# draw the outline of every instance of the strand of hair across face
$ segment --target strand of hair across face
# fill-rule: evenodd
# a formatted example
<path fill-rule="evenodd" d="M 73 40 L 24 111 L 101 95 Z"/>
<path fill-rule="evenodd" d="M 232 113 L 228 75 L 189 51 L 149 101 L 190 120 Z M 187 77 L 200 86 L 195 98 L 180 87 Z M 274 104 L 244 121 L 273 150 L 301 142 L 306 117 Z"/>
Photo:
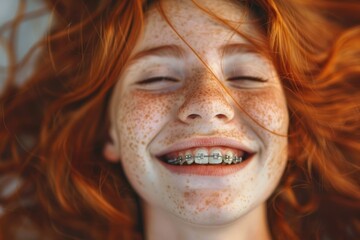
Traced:
<path fill-rule="evenodd" d="M 215 74 L 205 61 L 202 58 L 195 50 L 174 27 L 166 15 L 164 11 L 160 0 L 158 3 L 158 10 L 159 8 L 161 14 L 164 18 L 165 20 L 176 34 L 191 50 L 197 57 L 208 70 L 211 73 L 221 86 L 224 91 L 230 96 L 233 101 L 242 112 L 243 112 L 253 121 L 259 126 L 263 129 L 277 136 L 282 137 L 288 137 L 288 135 L 281 134 L 267 128 L 260 123 L 253 117 L 242 107 L 241 106 L 232 95 L 225 85 L 217 78 Z"/>

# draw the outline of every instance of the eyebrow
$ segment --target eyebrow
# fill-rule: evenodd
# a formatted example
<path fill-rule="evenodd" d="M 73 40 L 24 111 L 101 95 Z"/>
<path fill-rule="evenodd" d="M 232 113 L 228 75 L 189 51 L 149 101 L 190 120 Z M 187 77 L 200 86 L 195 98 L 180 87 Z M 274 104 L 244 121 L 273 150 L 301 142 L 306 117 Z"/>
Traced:
<path fill-rule="evenodd" d="M 136 61 L 142 58 L 150 56 L 168 57 L 172 57 L 179 58 L 184 56 L 184 50 L 179 46 L 172 44 L 170 45 L 165 45 L 153 47 L 148 48 L 141 51 L 135 54 L 130 58 L 130 62 Z"/>
<path fill-rule="evenodd" d="M 247 43 L 234 43 L 232 44 L 226 44 L 221 46 L 219 50 L 219 55 L 223 56 L 239 54 L 251 53 L 258 54 L 260 53 L 258 49 L 254 48 L 256 47 L 252 45 Z"/>

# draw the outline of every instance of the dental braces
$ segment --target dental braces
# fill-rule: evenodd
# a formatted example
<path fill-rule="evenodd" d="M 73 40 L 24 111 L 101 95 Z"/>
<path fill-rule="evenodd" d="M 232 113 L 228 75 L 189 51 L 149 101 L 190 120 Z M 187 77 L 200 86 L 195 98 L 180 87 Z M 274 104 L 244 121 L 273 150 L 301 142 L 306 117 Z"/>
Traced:
<path fill-rule="evenodd" d="M 218 153 L 217 153 L 210 155 L 204 155 L 203 153 L 199 153 L 201 154 L 195 156 L 195 158 L 194 160 L 193 157 L 191 154 L 186 154 L 184 159 L 182 156 L 172 159 L 167 160 L 166 159 L 167 163 L 175 165 L 183 165 L 186 161 L 189 165 L 193 163 L 193 162 L 190 161 L 194 161 L 196 159 L 199 160 L 201 160 L 205 158 L 206 157 L 212 157 L 217 160 L 221 160 L 221 163 L 226 164 L 231 164 L 240 163 L 244 160 L 242 159 L 244 158 L 235 156 L 232 157 L 229 155 L 222 156 Z M 207 162 L 210 164 L 221 164 L 219 163 L 213 163 Z M 189 162 L 192 162 L 190 164 L 189 163 Z M 200 164 L 198 163 L 197 163 L 195 164 Z"/>

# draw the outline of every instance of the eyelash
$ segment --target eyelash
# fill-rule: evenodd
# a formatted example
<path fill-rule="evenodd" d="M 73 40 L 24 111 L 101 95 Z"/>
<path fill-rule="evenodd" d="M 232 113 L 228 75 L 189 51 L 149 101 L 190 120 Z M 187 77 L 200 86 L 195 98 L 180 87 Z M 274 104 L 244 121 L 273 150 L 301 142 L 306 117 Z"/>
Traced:
<path fill-rule="evenodd" d="M 229 81 L 240 80 L 247 80 L 259 82 L 266 82 L 269 80 L 260 77 L 246 76 L 238 76 L 234 77 L 228 78 Z"/>
<path fill-rule="evenodd" d="M 144 79 L 136 83 L 139 87 L 142 86 L 143 90 L 154 91 L 164 90 L 169 88 L 170 86 L 172 87 L 176 86 L 174 84 L 179 82 L 179 80 L 178 79 L 166 76 L 155 76 L 157 77 L 152 77 Z M 249 88 L 248 84 L 250 83 L 250 87 L 256 85 L 254 85 L 249 82 L 258 83 L 264 83 L 268 81 L 268 80 L 260 77 L 248 76 L 235 76 L 237 77 L 232 77 L 227 79 L 227 81 L 231 82 L 235 82 L 233 83 L 233 87 L 240 88 Z"/>
<path fill-rule="evenodd" d="M 142 80 L 136 83 L 139 85 L 145 85 L 163 81 L 178 82 L 178 80 L 174 78 L 165 76 L 156 76 L 158 77 L 153 77 Z M 245 80 L 263 83 L 267 82 L 269 80 L 260 77 L 248 76 L 235 76 L 237 77 L 232 77 L 227 79 L 228 81 L 232 81 Z"/>
<path fill-rule="evenodd" d="M 145 79 L 138 82 L 137 83 L 137 84 L 142 85 L 150 84 L 155 82 L 164 81 L 164 80 L 174 82 L 178 82 L 178 80 L 174 78 L 162 76 L 158 76 L 160 77 L 154 77 Z"/>

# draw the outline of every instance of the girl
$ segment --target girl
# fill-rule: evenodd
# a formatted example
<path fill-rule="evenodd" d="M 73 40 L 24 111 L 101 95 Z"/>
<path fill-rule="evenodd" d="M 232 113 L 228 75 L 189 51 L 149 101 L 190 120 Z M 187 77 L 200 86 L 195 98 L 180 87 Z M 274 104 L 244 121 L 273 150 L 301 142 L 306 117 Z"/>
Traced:
<path fill-rule="evenodd" d="M 355 15 L 360 6 L 351 2 L 332 3 L 299 1 L 248 1 L 217 0 L 109 1 L 48 1 L 57 18 L 49 34 L 41 44 L 46 45 L 37 64 L 35 73 L 21 87 L 9 82 L 1 98 L 2 114 L 0 154 L 1 189 L 12 181 L 19 181 L 18 189 L 11 192 L 2 191 L 0 197 L 4 212 L 1 217 L 1 237 L 7 239 L 67 239 L 357 239 L 359 235 L 359 102 L 359 44 L 360 32 Z M 333 16 L 334 8 L 339 8 L 338 15 Z"/>

